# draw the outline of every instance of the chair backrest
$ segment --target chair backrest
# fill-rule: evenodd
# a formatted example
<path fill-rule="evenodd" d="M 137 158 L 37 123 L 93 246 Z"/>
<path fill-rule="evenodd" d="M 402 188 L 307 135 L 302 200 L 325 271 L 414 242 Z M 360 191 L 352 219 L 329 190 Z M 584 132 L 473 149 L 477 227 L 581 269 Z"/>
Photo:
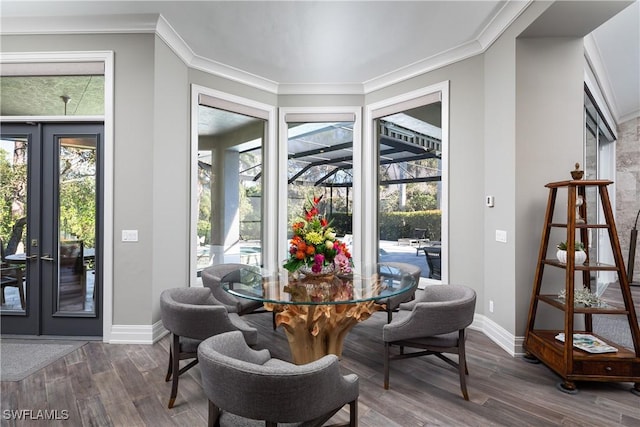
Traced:
<path fill-rule="evenodd" d="M 437 279 L 437 280 L 441 279 L 441 248 L 437 247 L 423 247 L 429 269 L 429 278 Z"/>
<path fill-rule="evenodd" d="M 248 267 L 248 265 L 236 263 L 227 263 L 225 264 L 219 264 L 208 267 L 202 270 L 201 274 L 203 286 L 209 288 L 216 299 L 228 306 L 238 309 L 238 300 L 232 295 L 223 290 L 221 286 L 221 282 L 223 279 L 240 281 L 240 269 Z"/>
<path fill-rule="evenodd" d="M 74 273 L 83 273 L 84 257 L 84 245 L 82 240 L 73 240 L 71 241 L 60 241 L 60 253 L 59 258 L 60 266 L 72 268 Z"/>
<path fill-rule="evenodd" d="M 222 410 L 246 418 L 276 422 L 301 422 L 315 419 L 356 399 L 358 395 L 358 380 L 354 375 L 349 382 L 341 375 L 338 358 L 334 355 L 327 355 L 316 361 L 303 365 L 296 365 L 272 358 L 266 353 L 255 351 L 248 347 L 239 332 L 231 332 L 214 336 L 203 341 L 198 349 L 203 388 L 209 400 Z"/>
<path fill-rule="evenodd" d="M 379 264 L 378 271 L 381 277 L 388 276 L 395 277 L 399 274 L 402 274 L 401 280 L 404 280 L 405 277 L 414 281 L 411 289 L 401 294 L 393 296 L 387 299 L 380 301 L 381 303 L 390 304 L 392 308 L 396 308 L 400 303 L 408 301 L 412 299 L 418 287 L 422 271 L 418 266 L 412 264 L 397 262 L 383 262 Z"/>
<path fill-rule="evenodd" d="M 416 228 L 414 230 L 414 236 L 412 236 L 416 239 L 426 239 L 426 235 L 427 231 L 426 229 Z"/>
<path fill-rule="evenodd" d="M 438 285 L 426 286 L 420 303 L 416 304 L 415 310 L 423 310 L 428 313 L 429 319 L 425 323 L 429 329 L 430 335 L 452 332 L 465 328 L 472 323 L 475 311 L 476 297 L 475 291 L 471 288 L 463 285 L 448 284 L 446 285 Z"/>
<path fill-rule="evenodd" d="M 219 333 L 235 330 L 229 318 L 227 309 L 214 298 L 209 288 L 190 288 L 174 288 L 163 291 L 160 297 L 161 318 L 165 328 L 176 335 L 201 340 Z"/>

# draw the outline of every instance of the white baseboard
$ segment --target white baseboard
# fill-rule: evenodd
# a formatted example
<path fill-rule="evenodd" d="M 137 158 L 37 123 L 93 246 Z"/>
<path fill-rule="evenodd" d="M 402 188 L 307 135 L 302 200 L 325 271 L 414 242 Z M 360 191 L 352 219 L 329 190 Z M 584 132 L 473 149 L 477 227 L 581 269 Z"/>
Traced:
<path fill-rule="evenodd" d="M 115 325 L 112 327 L 110 344 L 153 344 L 169 333 L 163 326 L 161 320 L 152 325 Z M 469 328 L 483 333 L 505 351 L 513 357 L 521 356 L 525 353 L 522 346 L 525 337 L 516 337 L 495 322 L 483 315 L 475 314 L 473 323 Z"/>
<path fill-rule="evenodd" d="M 524 337 L 518 337 L 513 335 L 497 323 L 483 315 L 476 314 L 470 329 L 476 330 L 483 333 L 505 351 L 513 357 L 518 357 L 525 354 L 523 347 Z"/>
<path fill-rule="evenodd" d="M 112 328 L 109 343 L 114 344 L 152 344 L 156 342 L 168 333 L 161 321 L 159 321 L 152 325 L 113 325 Z"/>

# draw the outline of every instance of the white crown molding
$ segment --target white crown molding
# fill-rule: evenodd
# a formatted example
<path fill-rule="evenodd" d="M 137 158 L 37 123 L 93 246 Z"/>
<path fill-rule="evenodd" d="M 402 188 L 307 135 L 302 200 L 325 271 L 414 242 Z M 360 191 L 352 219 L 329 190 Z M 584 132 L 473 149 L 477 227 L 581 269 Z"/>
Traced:
<path fill-rule="evenodd" d="M 162 15 L 159 15 L 156 28 L 156 34 L 190 67 L 250 86 L 276 94 L 278 93 L 278 84 L 272 81 L 227 65 L 196 55 L 182 38 L 165 19 Z"/>
<path fill-rule="evenodd" d="M 386 87 L 417 76 L 471 57 L 483 52 L 480 42 L 474 40 L 436 55 L 430 58 L 421 60 L 398 69 L 386 74 L 364 82 L 364 94 L 368 94 Z"/>
<path fill-rule="evenodd" d="M 372 92 L 422 74 L 432 71 L 485 52 L 494 42 L 532 2 L 532 0 L 507 2 L 499 12 L 481 32 L 476 39 L 429 58 L 424 59 L 400 68 L 384 75 L 369 80 L 363 83 L 365 95 Z"/>
<path fill-rule="evenodd" d="M 120 33 L 154 33 L 159 37 L 190 67 L 275 94 L 349 94 L 364 95 L 391 85 L 468 58 L 484 52 L 529 5 L 531 0 L 506 2 L 499 12 L 480 33 L 477 39 L 429 58 L 418 61 L 362 83 L 302 84 L 279 83 L 245 71 L 196 55 L 184 40 L 160 14 L 143 14 L 71 17 L 59 17 L 54 20 L 42 17 L 18 17 L 2 19 L 1 34 L 14 35 L 41 34 L 73 34 Z"/>
<path fill-rule="evenodd" d="M 505 2 L 502 8 L 487 25 L 476 39 L 482 47 L 483 51 L 489 48 L 516 19 L 526 10 L 529 5 L 533 3 L 533 0 L 518 0 L 514 1 L 509 1 Z"/>
<path fill-rule="evenodd" d="M 5 35 L 27 35 L 50 34 L 83 34 L 106 33 L 155 33 L 159 14 L 124 14 L 122 15 L 87 16 L 73 16 L 50 18 L 52 17 L 18 17 L 2 18 L 0 34 Z"/>
<path fill-rule="evenodd" d="M 308 95 L 318 94 L 325 95 L 339 94 L 340 95 L 364 95 L 364 89 L 363 84 L 359 83 L 329 84 L 323 84 L 311 83 L 307 84 L 301 83 L 280 83 L 278 86 L 278 95 L 299 95 L 303 94 Z"/>

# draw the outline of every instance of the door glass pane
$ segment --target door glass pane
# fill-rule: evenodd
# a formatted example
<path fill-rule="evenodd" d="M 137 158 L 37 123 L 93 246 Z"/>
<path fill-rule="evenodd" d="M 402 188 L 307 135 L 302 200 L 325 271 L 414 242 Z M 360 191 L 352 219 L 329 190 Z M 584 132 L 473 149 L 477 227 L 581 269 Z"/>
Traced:
<path fill-rule="evenodd" d="M 347 245 L 347 249 L 351 250 L 352 228 L 353 144 L 353 122 L 311 122 L 309 123 L 288 123 L 288 215 L 287 238 L 293 237 L 293 225 L 303 214 L 303 207 L 306 201 L 323 196 L 317 208 L 327 217 L 339 240 Z"/>
<path fill-rule="evenodd" d="M 1 312 L 6 313 L 24 314 L 28 289 L 28 279 L 25 268 L 26 262 L 25 252 L 27 231 L 28 193 L 27 167 L 28 157 L 28 142 L 26 138 L 13 138 L 3 137 L 0 141 L 0 244 L 2 251 L 1 267 L 2 299 Z"/>
<path fill-rule="evenodd" d="M 63 313 L 78 312 L 95 314 L 94 286 L 95 282 L 96 207 L 96 179 L 97 141 L 95 137 L 67 137 L 59 139 L 59 187 L 58 220 L 59 235 L 58 256 L 58 268 L 59 282 L 57 300 L 57 311 Z"/>
<path fill-rule="evenodd" d="M 422 277 L 437 280 L 441 279 L 440 262 L 441 244 L 442 144 L 441 113 L 441 101 L 385 116 L 375 121 L 377 135 L 379 159 L 378 180 L 378 200 L 379 262 L 402 262 L 412 264 L 422 268 Z"/>
<path fill-rule="evenodd" d="M 262 179 L 263 143 L 266 125 L 264 120 L 207 106 L 200 105 L 199 110 L 198 168 L 198 211 L 197 234 L 197 272 L 212 264 L 231 263 L 239 263 L 258 266 L 262 266 Z"/>

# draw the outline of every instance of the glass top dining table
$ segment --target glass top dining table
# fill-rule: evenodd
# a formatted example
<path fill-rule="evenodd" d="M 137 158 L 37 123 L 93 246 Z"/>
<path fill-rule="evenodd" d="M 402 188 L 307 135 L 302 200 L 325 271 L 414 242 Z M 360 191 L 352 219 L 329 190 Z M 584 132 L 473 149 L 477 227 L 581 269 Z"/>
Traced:
<path fill-rule="evenodd" d="M 348 274 L 335 274 L 328 277 L 315 277 L 292 273 L 282 268 L 276 273 L 272 273 L 262 268 L 249 266 L 228 274 L 221 281 L 223 287 L 228 293 L 240 297 L 273 304 L 312 305 L 330 305 L 358 303 L 383 299 L 406 292 L 414 286 L 414 277 L 400 267 L 379 264 L 367 274 L 358 271 Z"/>
<path fill-rule="evenodd" d="M 385 309 L 378 301 L 407 292 L 415 287 L 415 277 L 400 267 L 387 265 L 382 263 L 369 268 L 361 269 L 347 275 L 337 274 L 322 277 L 292 273 L 282 269 L 277 272 L 270 272 L 261 268 L 248 266 L 235 271 L 222 278 L 221 283 L 224 290 L 238 297 L 261 301 L 266 309 L 275 313 L 275 326 L 283 326 L 287 335 L 294 362 L 298 364 L 308 363 L 330 353 L 341 356 L 344 339 L 350 329 L 358 323 L 367 319 L 376 311 Z"/>

